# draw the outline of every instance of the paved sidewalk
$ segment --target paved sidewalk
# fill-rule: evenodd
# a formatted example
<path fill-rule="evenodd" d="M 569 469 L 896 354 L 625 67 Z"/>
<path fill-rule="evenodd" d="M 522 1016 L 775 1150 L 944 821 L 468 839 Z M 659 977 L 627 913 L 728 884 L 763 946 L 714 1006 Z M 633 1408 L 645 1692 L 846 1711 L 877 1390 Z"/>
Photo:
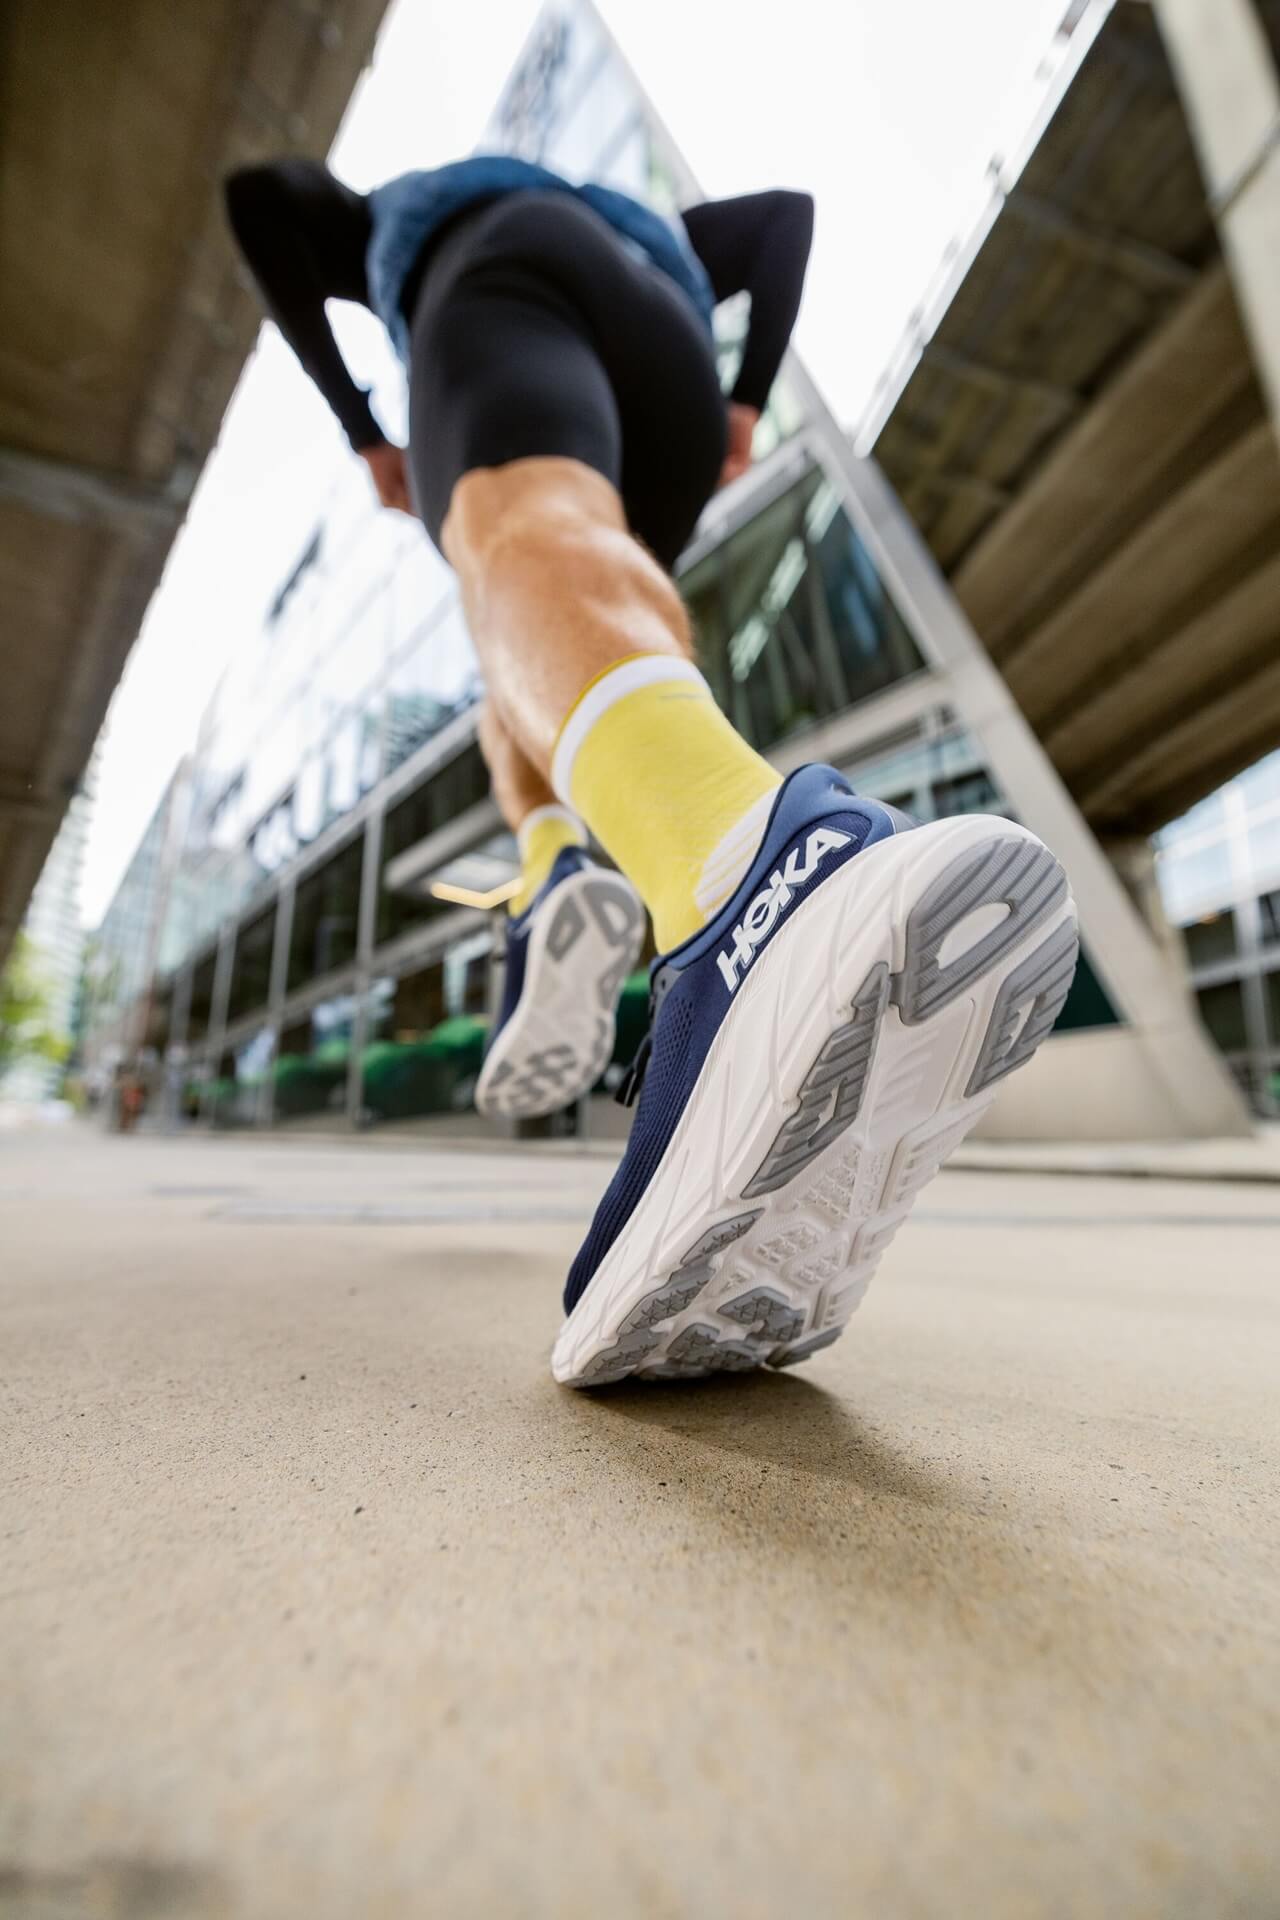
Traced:
<path fill-rule="evenodd" d="M 556 1389 L 545 1371 L 565 1265 L 610 1166 L 599 1158 L 279 1142 L 110 1139 L 81 1131 L 0 1139 L 0 1911 L 25 1920 L 404 1920 L 404 1916 L 805 1916 L 803 1920 L 1274 1915 L 1280 1911 L 1280 1647 L 1276 1387 L 1280 1371 L 1280 1196 L 1265 1187 L 950 1173 L 929 1189 L 844 1340 L 802 1372 L 584 1396 Z"/>
<path fill-rule="evenodd" d="M 1007 1143 L 969 1140 L 954 1157 L 953 1165 L 960 1170 L 1061 1175 L 1091 1175 L 1122 1178 L 1280 1185 L 1280 1125 L 1260 1122 L 1251 1138 L 1237 1139 L 1136 1142 L 1128 1143 Z"/>

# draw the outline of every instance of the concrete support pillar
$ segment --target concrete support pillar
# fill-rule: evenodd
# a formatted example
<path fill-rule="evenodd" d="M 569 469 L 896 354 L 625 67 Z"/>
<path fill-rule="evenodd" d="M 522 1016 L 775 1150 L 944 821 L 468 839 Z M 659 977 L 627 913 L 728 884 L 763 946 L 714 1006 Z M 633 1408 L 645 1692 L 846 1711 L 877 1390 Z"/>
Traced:
<path fill-rule="evenodd" d="M 1189 120 L 1228 266 L 1273 422 L 1280 435 L 1280 82 L 1263 25 L 1252 0 L 1154 0 L 1156 14 Z"/>
<path fill-rule="evenodd" d="M 1272 1093 L 1269 1060 L 1272 1043 L 1271 1023 L 1264 962 L 1261 905 L 1258 895 L 1258 874 L 1249 849 L 1249 808 L 1241 784 L 1233 781 L 1224 794 L 1230 862 L 1236 944 L 1243 966 L 1240 983 L 1246 1038 L 1253 1088 L 1253 1105 L 1266 1117 L 1273 1120 L 1280 1117 L 1280 1104 Z"/>
<path fill-rule="evenodd" d="M 188 1058 L 188 1038 L 194 969 L 189 961 L 181 969 L 174 982 L 169 1040 L 164 1059 L 164 1123 L 169 1130 L 177 1130 L 182 1118 L 182 1092 Z"/>
<path fill-rule="evenodd" d="M 1150 839 L 1142 836 L 1105 838 L 1101 844 L 1127 895 L 1141 917 L 1168 969 L 1171 981 L 1176 988 L 1189 995 L 1190 990 L 1184 948 L 1177 932 L 1168 920 L 1158 882 L 1155 851 Z"/>
<path fill-rule="evenodd" d="M 215 1109 L 212 1087 L 217 1078 L 225 1040 L 235 942 L 236 926 L 234 921 L 228 921 L 221 929 L 215 963 L 207 1043 L 207 1057 L 212 1067 L 212 1078 L 206 1081 L 201 1097 L 201 1118 L 208 1125 L 213 1126 Z"/>
<path fill-rule="evenodd" d="M 272 1036 L 272 1056 L 259 1094 L 257 1124 L 267 1128 L 274 1123 L 274 1067 L 279 1051 L 283 1005 L 287 992 L 288 966 L 296 887 L 292 877 L 287 877 L 282 884 L 277 903 L 268 989 L 268 1023 Z"/>
<path fill-rule="evenodd" d="M 356 1129 L 363 1123 L 363 1056 L 368 1040 L 368 1000 L 371 982 L 371 962 L 376 940 L 377 912 L 384 816 L 383 807 L 376 806 L 365 822 L 357 928 L 355 1010 L 349 1054 L 346 1094 L 346 1111 L 349 1124 Z"/>
<path fill-rule="evenodd" d="M 947 698 L 981 745 L 987 764 L 1021 820 L 1052 847 L 1065 866 L 1077 900 L 1082 937 L 1114 1008 L 1140 1039 L 1144 1065 L 1169 1120 L 1168 1130 L 1191 1137 L 1248 1134 L 1251 1122 L 1231 1076 L 1189 1008 L 1184 986 L 1174 981 L 1157 944 L 986 651 L 980 645 L 927 548 L 874 461 L 857 461 L 835 440 L 829 455 L 843 482 L 846 507 L 926 656 L 931 658 Z"/>

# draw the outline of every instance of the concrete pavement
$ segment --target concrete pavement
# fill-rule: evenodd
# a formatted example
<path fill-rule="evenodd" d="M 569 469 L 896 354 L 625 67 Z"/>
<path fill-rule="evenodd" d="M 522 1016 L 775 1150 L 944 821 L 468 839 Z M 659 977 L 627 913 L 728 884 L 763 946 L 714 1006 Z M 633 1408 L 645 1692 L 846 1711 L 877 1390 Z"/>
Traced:
<path fill-rule="evenodd" d="M 1280 1650 L 1276 1390 L 1280 1369 L 1280 1195 L 1264 1187 L 948 1173 L 927 1192 L 844 1340 L 800 1373 L 582 1396 L 556 1389 L 545 1372 L 564 1267 L 610 1167 L 601 1158 L 290 1142 L 109 1139 L 81 1131 L 0 1141 L 0 1916 L 349 1920 L 354 1916 L 1076 1916 L 1265 1916 L 1280 1913 Z"/>

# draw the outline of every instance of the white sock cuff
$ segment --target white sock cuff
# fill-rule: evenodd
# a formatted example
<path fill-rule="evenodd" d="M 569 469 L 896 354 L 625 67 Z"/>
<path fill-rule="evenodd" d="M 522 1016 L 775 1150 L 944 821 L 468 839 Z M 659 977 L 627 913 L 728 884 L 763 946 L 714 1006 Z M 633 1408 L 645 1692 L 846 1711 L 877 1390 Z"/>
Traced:
<path fill-rule="evenodd" d="M 621 662 L 598 677 L 580 697 L 565 721 L 555 747 L 551 770 L 551 786 L 566 807 L 572 804 L 571 781 L 574 762 L 583 741 L 604 712 L 618 700 L 645 686 L 667 682 L 696 682 L 711 699 L 710 689 L 702 674 L 692 662 L 681 657 L 661 655 L 644 655 Z"/>
<path fill-rule="evenodd" d="M 559 820 L 571 829 L 578 844 L 587 845 L 589 835 L 578 815 L 569 808 L 556 803 L 548 803 L 535 808 L 525 815 L 515 834 L 522 858 L 527 857 L 529 837 L 538 826 L 549 820 Z"/>

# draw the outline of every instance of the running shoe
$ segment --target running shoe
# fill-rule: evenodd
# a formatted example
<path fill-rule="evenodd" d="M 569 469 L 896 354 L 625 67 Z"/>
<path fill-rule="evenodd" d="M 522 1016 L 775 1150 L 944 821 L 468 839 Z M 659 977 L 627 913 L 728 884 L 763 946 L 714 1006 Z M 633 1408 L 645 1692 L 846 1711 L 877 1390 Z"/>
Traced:
<path fill-rule="evenodd" d="M 1054 856 L 1029 831 L 1000 817 L 968 816 L 918 826 L 896 810 L 857 796 L 834 768 L 811 764 L 781 786 L 759 853 L 736 894 L 710 924 L 651 969 L 651 1030 L 631 1076 L 641 1095 L 628 1147 L 571 1270 L 551 1369 L 558 1381 L 581 1387 L 797 1363 L 838 1338 L 917 1194 L 992 1103 L 999 1080 L 1028 1061 L 1054 1024 L 1075 971 L 1077 922 L 1066 878 Z"/>
<path fill-rule="evenodd" d="M 526 910 L 507 924 L 505 986 L 474 1097 L 477 1108 L 489 1117 L 532 1118 L 549 1114 L 573 1103 L 600 1079 L 614 1049 L 616 1008 L 622 984 L 637 963 L 644 939 L 645 912 L 632 886 L 619 874 L 600 867 L 578 847 L 561 849 L 547 879 Z"/>

